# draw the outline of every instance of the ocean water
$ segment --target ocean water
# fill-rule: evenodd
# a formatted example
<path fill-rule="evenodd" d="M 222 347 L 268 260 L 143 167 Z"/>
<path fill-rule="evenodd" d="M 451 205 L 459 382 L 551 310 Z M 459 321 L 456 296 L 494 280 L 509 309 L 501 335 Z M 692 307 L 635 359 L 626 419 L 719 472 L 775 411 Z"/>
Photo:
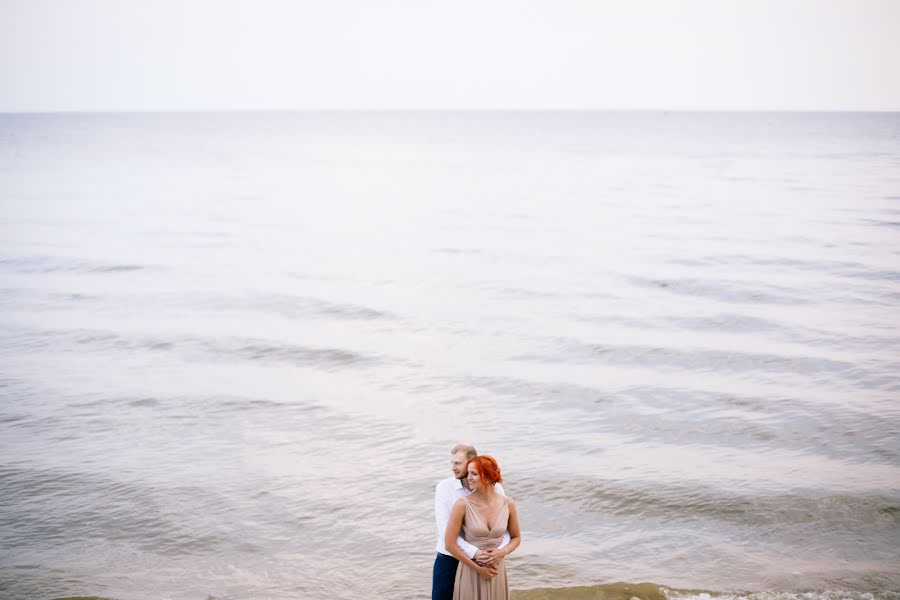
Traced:
<path fill-rule="evenodd" d="M 607 600 L 899 600 L 900 593 L 900 114 L 774 113 L 386 113 L 85 114 L 0 115 L 0 596 L 4 599 L 109 598 L 117 600 L 428 598 L 435 540 L 432 488 L 449 473 L 448 448 L 464 440 L 497 457 L 521 516 L 524 541 L 507 566 L 515 599 L 600 598 Z"/>

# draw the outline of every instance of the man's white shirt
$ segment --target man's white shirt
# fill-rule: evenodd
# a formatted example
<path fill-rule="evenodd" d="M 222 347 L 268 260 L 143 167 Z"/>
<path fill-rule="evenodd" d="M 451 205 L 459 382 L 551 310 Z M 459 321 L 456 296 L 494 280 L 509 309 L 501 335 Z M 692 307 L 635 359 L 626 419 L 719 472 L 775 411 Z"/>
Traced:
<path fill-rule="evenodd" d="M 470 490 L 466 489 L 458 479 L 451 477 L 437 483 L 435 490 L 435 516 L 438 534 L 436 551 L 449 556 L 444 539 L 453 505 L 460 499 L 470 494 Z M 457 539 L 457 544 L 469 558 L 474 558 L 478 548 L 464 540 L 461 535 Z M 510 540 L 509 531 L 505 531 L 498 549 L 506 546 Z M 499 494 L 506 496 L 501 484 L 497 483 L 494 488 Z"/>

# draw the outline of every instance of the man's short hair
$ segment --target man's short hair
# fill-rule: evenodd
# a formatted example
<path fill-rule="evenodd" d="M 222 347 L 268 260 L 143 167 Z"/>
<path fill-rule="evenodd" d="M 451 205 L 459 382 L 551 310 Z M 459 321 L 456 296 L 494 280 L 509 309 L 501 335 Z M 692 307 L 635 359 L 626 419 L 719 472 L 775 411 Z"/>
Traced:
<path fill-rule="evenodd" d="M 473 446 L 466 444 L 457 444 L 451 449 L 450 453 L 451 455 L 455 454 L 459 452 L 464 452 L 467 459 L 471 459 L 477 456 L 477 451 Z"/>

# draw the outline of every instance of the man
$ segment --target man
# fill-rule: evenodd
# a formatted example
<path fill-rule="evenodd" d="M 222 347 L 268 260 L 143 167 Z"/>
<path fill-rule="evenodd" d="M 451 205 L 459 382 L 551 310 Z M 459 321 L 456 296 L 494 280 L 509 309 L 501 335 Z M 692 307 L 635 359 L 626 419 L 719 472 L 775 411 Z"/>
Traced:
<path fill-rule="evenodd" d="M 436 557 L 433 570 L 432 600 L 452 600 L 458 560 L 449 554 L 444 543 L 444 539 L 452 508 L 457 500 L 471 493 L 467 479 L 467 463 L 477 455 L 475 448 L 469 445 L 457 444 L 450 451 L 450 464 L 453 476 L 439 482 L 435 489 L 435 515 L 438 536 Z M 479 549 L 466 541 L 460 536 L 457 540 L 458 545 L 468 556 L 480 564 L 491 565 L 498 559 L 491 551 Z M 506 531 L 498 549 L 507 545 L 511 538 Z M 500 483 L 494 487 L 501 495 L 506 495 Z"/>

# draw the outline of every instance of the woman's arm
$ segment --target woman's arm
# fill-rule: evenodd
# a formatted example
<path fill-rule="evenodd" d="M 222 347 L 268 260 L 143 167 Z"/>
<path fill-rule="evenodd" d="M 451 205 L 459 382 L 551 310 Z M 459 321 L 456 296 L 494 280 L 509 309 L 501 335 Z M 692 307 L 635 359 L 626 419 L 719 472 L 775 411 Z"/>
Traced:
<path fill-rule="evenodd" d="M 521 544 L 521 534 L 516 505 L 512 499 L 508 499 L 509 516 L 507 530 L 510 536 L 510 542 L 500 550 L 505 555 L 507 555 L 514 551 Z"/>
<path fill-rule="evenodd" d="M 490 581 L 496 574 L 496 568 L 480 566 L 467 556 L 459 546 L 457 542 L 457 538 L 460 534 L 463 520 L 465 513 L 465 501 L 461 498 L 453 506 L 448 524 L 445 533 L 445 545 L 447 549 L 454 557 L 474 570 L 483 578 Z"/>

